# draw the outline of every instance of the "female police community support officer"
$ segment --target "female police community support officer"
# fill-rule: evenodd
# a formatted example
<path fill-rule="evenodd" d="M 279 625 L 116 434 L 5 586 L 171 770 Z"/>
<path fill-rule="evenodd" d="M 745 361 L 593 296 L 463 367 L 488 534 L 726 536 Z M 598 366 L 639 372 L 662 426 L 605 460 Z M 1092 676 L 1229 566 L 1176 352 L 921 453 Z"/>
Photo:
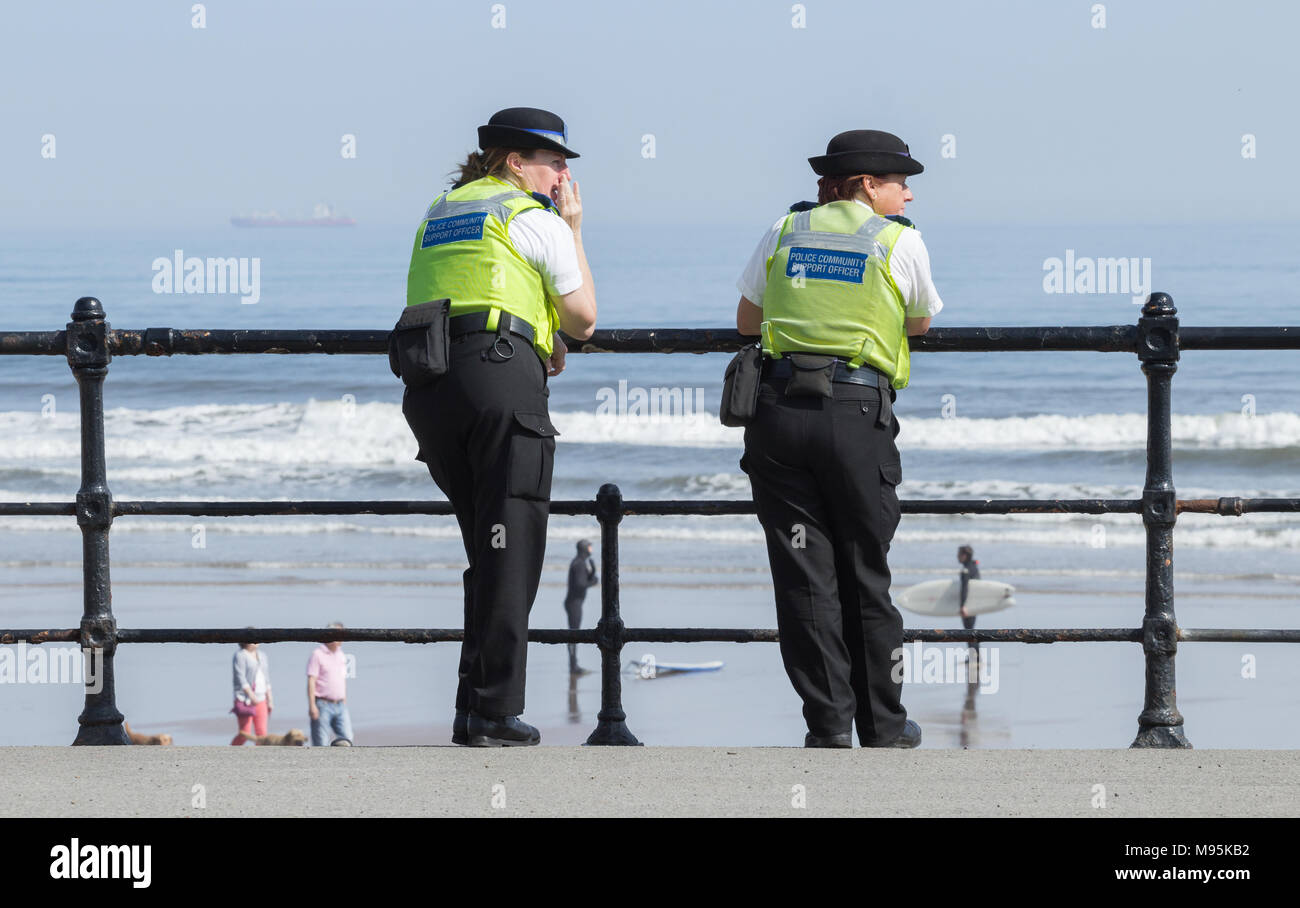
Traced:
<path fill-rule="evenodd" d="M 887 553 L 901 514 L 894 487 L 902 480 L 892 403 L 909 378 L 908 335 L 924 334 L 942 305 L 931 279 L 928 254 L 919 234 L 901 214 L 912 197 L 905 177 L 924 171 L 898 137 L 878 130 L 856 130 L 834 136 L 825 155 L 808 159 L 819 180 L 819 204 L 799 203 L 767 232 L 739 280 L 738 330 L 760 336 L 765 359 L 755 416 L 746 429 L 742 467 L 749 475 L 774 581 L 781 654 L 789 677 L 803 701 L 809 747 L 851 747 L 854 721 L 862 746 L 916 747 L 922 733 L 901 705 L 902 679 L 894 667 L 901 656 L 902 618 L 890 601 Z"/>
<path fill-rule="evenodd" d="M 482 746 L 538 744 L 539 731 L 517 718 L 524 708 L 528 616 L 537 591 L 544 556 L 556 430 L 549 419 L 547 377 L 563 371 L 566 348 L 556 328 L 581 341 L 590 337 L 597 317 L 593 283 L 581 239 L 581 198 L 566 161 L 579 155 L 568 147 L 563 120 L 548 111 L 513 107 L 497 113 L 477 131 L 481 153 L 471 153 L 453 187 L 431 204 L 416 234 L 408 278 L 407 306 L 450 298 L 450 361 L 447 373 L 424 387 L 406 389 L 402 410 L 420 446 L 418 455 L 457 514 L 469 564 L 464 574 L 464 639 L 460 660 L 453 743 Z"/>

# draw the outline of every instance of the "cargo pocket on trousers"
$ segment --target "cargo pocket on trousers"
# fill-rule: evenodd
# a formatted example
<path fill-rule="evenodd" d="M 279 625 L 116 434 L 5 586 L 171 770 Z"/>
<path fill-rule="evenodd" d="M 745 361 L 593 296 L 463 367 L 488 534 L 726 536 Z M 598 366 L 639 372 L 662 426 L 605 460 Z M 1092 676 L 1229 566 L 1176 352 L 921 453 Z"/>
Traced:
<path fill-rule="evenodd" d="M 889 462 L 880 465 L 881 489 L 881 513 L 882 517 L 881 538 L 884 543 L 891 542 L 901 518 L 901 511 L 895 487 L 901 482 L 901 462 Z"/>
<path fill-rule="evenodd" d="M 555 442 L 553 438 L 559 434 L 545 413 L 517 412 L 513 414 L 517 427 L 511 437 L 507 471 L 508 475 L 507 496 L 535 500 L 549 500 L 551 488 Z"/>

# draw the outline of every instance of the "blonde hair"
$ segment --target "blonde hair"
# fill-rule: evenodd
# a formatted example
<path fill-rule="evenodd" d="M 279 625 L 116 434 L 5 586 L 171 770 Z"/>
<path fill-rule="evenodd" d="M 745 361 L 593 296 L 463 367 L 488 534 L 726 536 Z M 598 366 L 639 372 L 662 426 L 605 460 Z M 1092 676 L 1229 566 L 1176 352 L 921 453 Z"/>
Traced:
<path fill-rule="evenodd" d="M 525 188 L 518 177 L 508 166 L 507 159 L 511 153 L 517 153 L 526 160 L 530 160 L 535 150 L 512 148 L 490 147 L 480 152 L 469 152 L 465 162 L 459 165 L 459 172 L 452 171 L 456 178 L 453 188 L 460 186 L 487 176 L 494 176 L 514 185 L 521 190 Z"/>

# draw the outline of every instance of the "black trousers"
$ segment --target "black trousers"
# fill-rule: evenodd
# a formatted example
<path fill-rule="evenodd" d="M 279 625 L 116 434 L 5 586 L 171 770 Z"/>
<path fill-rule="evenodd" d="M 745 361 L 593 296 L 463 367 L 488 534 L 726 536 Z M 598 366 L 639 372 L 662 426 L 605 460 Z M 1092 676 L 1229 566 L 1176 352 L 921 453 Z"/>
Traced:
<path fill-rule="evenodd" d="M 890 572 L 885 558 L 901 515 L 895 489 L 901 478 L 900 457 L 894 441 L 899 429 L 896 417 L 886 426 L 877 426 L 881 394 L 877 388 L 845 383 L 833 384 L 834 399 L 784 396 L 785 379 L 763 379 L 755 418 L 745 430 L 745 453 L 740 465 L 749 475 L 760 522 L 764 529 L 775 593 L 780 650 L 788 676 L 804 703 L 803 713 L 810 732 L 820 736 L 848 733 L 855 722 L 862 745 L 890 742 L 901 734 L 907 714 L 901 703 L 902 618 L 889 599 Z"/>
<path fill-rule="evenodd" d="M 452 341 L 450 371 L 431 385 L 405 391 L 402 410 L 420 446 L 418 456 L 455 509 L 469 565 L 464 574 L 464 632 L 455 709 L 495 717 L 518 715 L 524 710 L 528 618 L 538 587 L 545 549 L 556 430 L 549 421 L 545 370 L 538 356 L 523 338 L 511 336 L 514 355 L 504 359 L 494 348 L 496 334 L 476 333 Z"/>

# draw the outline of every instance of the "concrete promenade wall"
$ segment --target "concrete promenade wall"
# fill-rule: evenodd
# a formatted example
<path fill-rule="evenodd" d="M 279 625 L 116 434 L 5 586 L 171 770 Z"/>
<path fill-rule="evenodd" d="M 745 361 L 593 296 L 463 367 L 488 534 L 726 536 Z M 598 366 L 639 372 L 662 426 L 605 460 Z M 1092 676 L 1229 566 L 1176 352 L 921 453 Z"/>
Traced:
<path fill-rule="evenodd" d="M 800 748 L 548 747 L 485 749 L 426 746 L 330 748 L 138 747 L 0 747 L 0 817 L 348 816 L 760 816 L 1209 817 L 1300 816 L 1300 752 L 1287 750 L 1179 751 L 1147 750 L 805 750 Z"/>

